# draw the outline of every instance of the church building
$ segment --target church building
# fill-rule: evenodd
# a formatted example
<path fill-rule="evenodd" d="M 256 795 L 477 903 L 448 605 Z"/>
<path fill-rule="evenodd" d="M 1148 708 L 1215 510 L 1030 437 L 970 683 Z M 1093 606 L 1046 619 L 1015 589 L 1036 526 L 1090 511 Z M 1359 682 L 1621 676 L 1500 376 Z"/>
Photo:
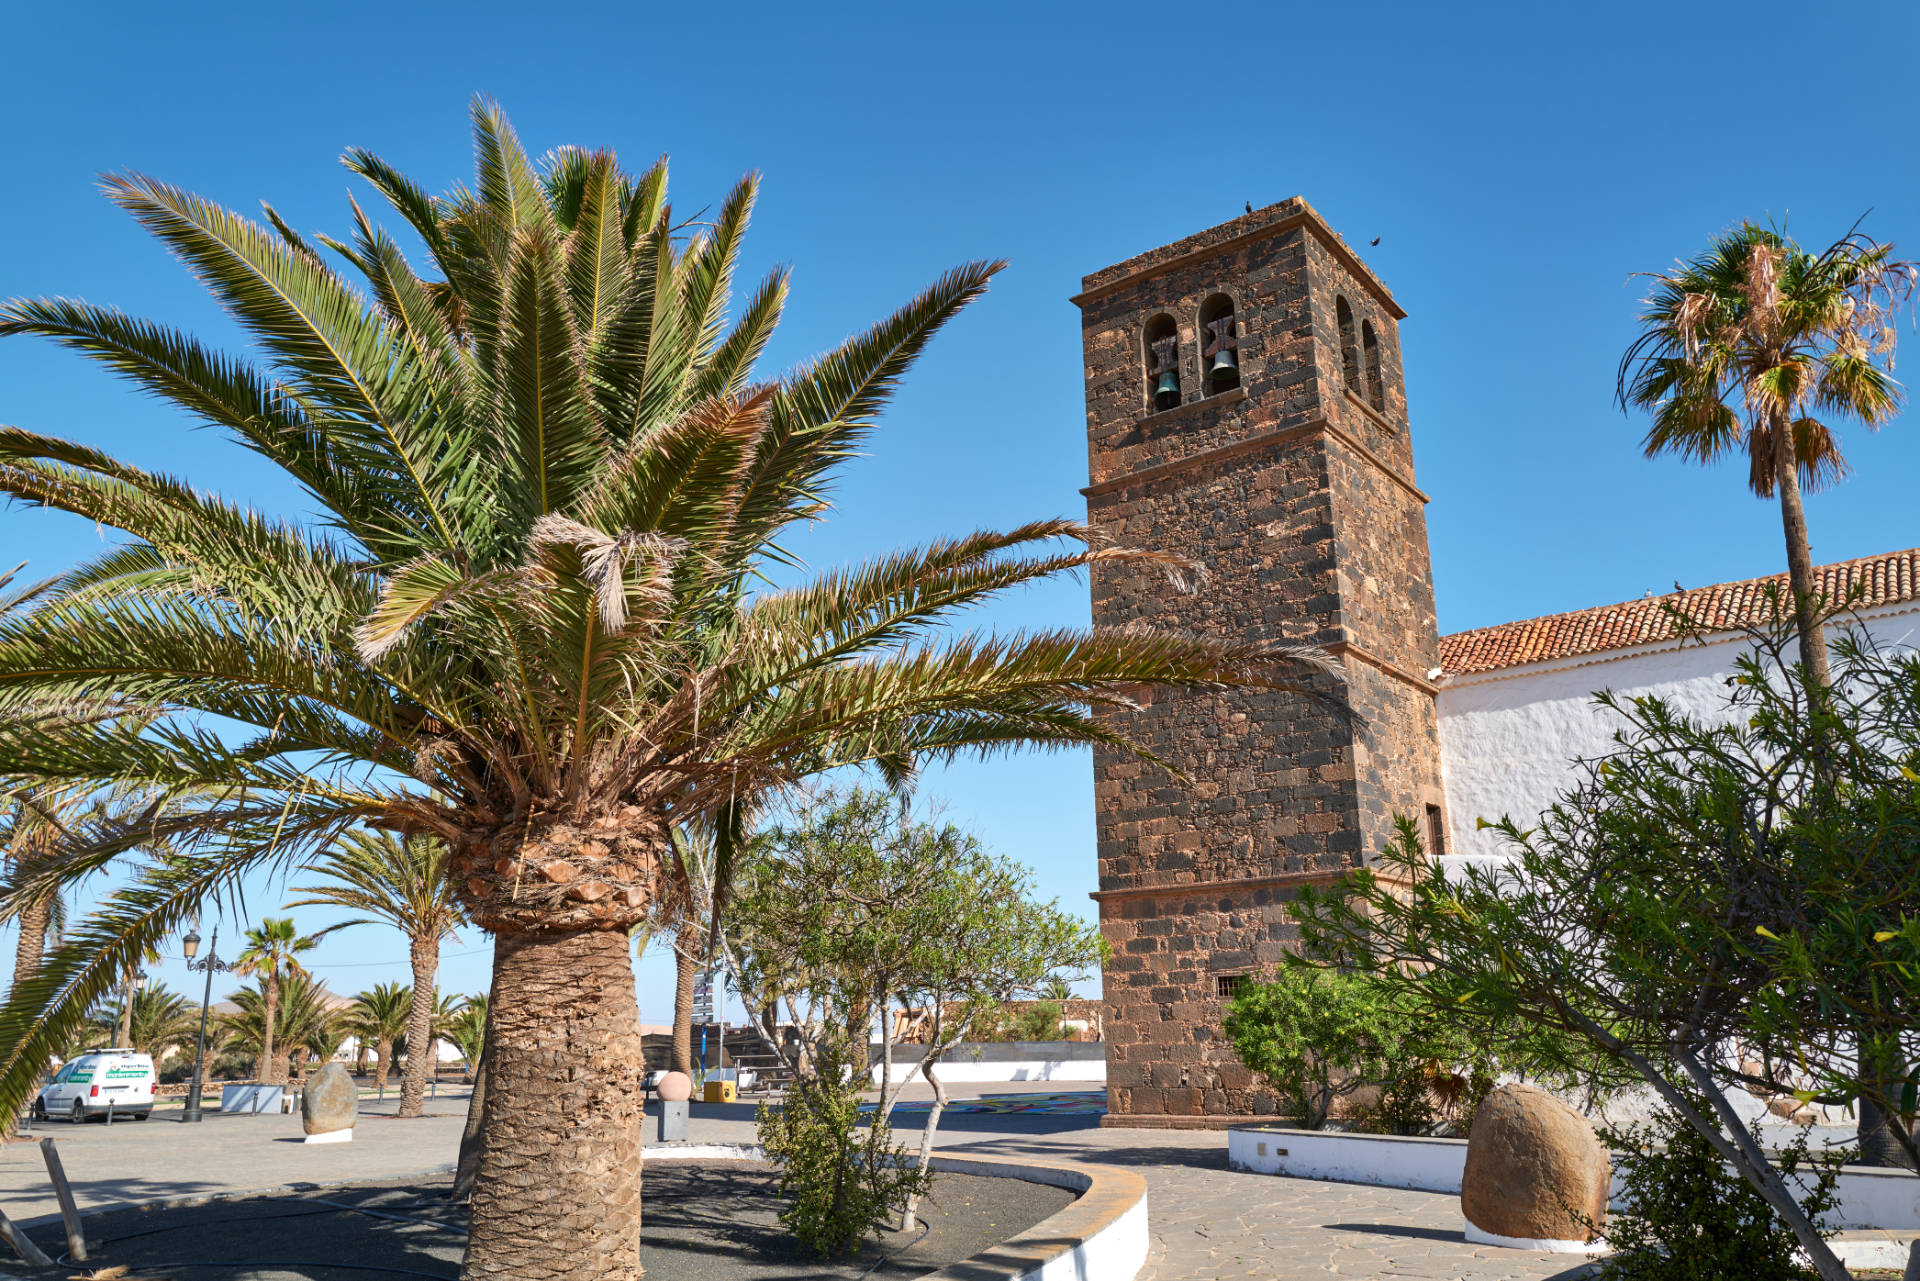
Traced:
<path fill-rule="evenodd" d="M 1274 1111 L 1274 1098 L 1236 1058 L 1219 1028 L 1225 1002 L 1246 978 L 1270 972 L 1296 937 L 1284 904 L 1303 885 L 1323 885 L 1378 854 L 1400 814 L 1417 819 L 1432 858 L 1498 859 L 1501 850 L 1475 819 L 1535 815 L 1573 778 L 1571 759 L 1603 750 L 1614 727 L 1590 703 L 1594 690 L 1663 694 L 1701 712 L 1716 707 L 1745 623 L 1757 621 L 1767 579 L 1705 588 L 1668 598 L 1729 631 L 1682 649 L 1655 598 L 1439 636 L 1422 492 L 1415 474 L 1398 324 L 1406 316 L 1389 291 L 1305 201 L 1295 197 L 1089 275 L 1075 301 L 1082 313 L 1089 451 L 1088 521 L 1115 542 L 1183 554 L 1208 571 L 1198 592 L 1182 593 L 1149 567 L 1101 564 L 1092 571 L 1093 622 L 1106 627 L 1138 623 L 1245 639 L 1315 643 L 1342 663 L 1324 691 L 1359 715 L 1298 693 L 1152 693 L 1125 727 L 1184 776 L 1104 748 L 1094 755 L 1101 925 L 1112 954 L 1103 974 L 1109 1125 L 1222 1126 Z M 1913 644 L 1920 619 L 1920 549 L 1823 567 L 1822 588 L 1835 597 L 1861 584 L 1860 623 L 1883 642 Z"/>

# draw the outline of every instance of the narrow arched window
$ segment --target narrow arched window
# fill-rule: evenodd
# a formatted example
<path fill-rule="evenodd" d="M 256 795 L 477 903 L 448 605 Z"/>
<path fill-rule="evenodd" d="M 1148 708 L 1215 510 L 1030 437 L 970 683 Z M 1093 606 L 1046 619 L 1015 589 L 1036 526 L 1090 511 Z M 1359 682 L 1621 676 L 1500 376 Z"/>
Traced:
<path fill-rule="evenodd" d="M 1240 375 L 1237 351 L 1238 341 L 1234 303 L 1226 294 L 1215 294 L 1202 305 L 1199 315 L 1199 327 L 1202 346 L 1203 395 L 1211 396 L 1240 386 Z"/>
<path fill-rule="evenodd" d="M 1362 388 L 1353 313 L 1348 301 L 1342 296 L 1337 296 L 1335 301 L 1344 383 L 1358 393 Z"/>
<path fill-rule="evenodd" d="M 1143 352 L 1147 401 L 1152 413 L 1177 407 L 1181 402 L 1181 393 L 1177 326 L 1172 316 L 1163 313 L 1150 318 L 1143 331 Z"/>
<path fill-rule="evenodd" d="M 1368 384 L 1368 399 L 1374 410 L 1384 413 L 1386 408 L 1380 349 L 1376 333 L 1371 321 L 1362 321 L 1362 339 Z"/>

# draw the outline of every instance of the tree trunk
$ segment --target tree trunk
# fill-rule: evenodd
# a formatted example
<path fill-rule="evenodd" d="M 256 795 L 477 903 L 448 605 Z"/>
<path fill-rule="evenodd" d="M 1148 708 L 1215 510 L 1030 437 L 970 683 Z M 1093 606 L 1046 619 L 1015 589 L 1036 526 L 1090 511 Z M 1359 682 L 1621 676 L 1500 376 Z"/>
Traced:
<path fill-rule="evenodd" d="M 383 1094 L 390 1074 L 394 1041 L 388 1037 L 377 1040 L 376 1049 L 375 1083 L 377 1092 Z"/>
<path fill-rule="evenodd" d="M 1818 689 L 1826 689 L 1831 683 L 1827 651 L 1814 594 L 1813 565 L 1790 425 L 1784 413 L 1774 412 L 1772 422 L 1775 481 L 1781 504 L 1789 573 L 1801 660 Z"/>
<path fill-rule="evenodd" d="M 934 1135 L 948 1099 L 944 1084 L 938 1077 L 930 1052 L 928 1060 L 923 1062 L 922 1071 L 934 1092 L 934 1098 L 921 1139 L 917 1168 L 921 1175 L 925 1175 L 929 1167 Z M 919 1198 L 917 1193 L 909 1197 L 903 1216 L 901 1231 L 911 1231 L 917 1226 L 917 1206 Z M 929 1052 L 937 1047 L 929 1045 Z"/>
<path fill-rule="evenodd" d="M 636 1281 L 640 1274 L 643 1054 L 629 943 L 623 930 L 496 935 L 489 1032 L 487 1110 L 463 1273 L 464 1281 L 502 1277 L 520 1281 Z"/>
<path fill-rule="evenodd" d="M 428 1074 L 437 1067 L 437 1043 L 433 1035 L 432 1023 L 435 1010 L 435 986 L 438 957 L 438 937 L 422 935 L 412 941 L 411 954 L 413 981 L 407 1039 L 409 1051 L 402 1081 L 401 1099 L 398 1116 L 403 1118 L 420 1116 L 423 1112 Z"/>
<path fill-rule="evenodd" d="M 683 926 L 677 933 L 675 942 L 676 982 L 670 1069 L 691 1075 L 693 1070 L 692 1047 L 692 1023 L 694 994 L 699 968 L 697 951 L 698 929 L 696 925 L 691 930 Z"/>
<path fill-rule="evenodd" d="M 19 932 L 11 991 L 17 991 L 20 984 L 36 976 L 42 964 L 51 914 L 51 903 L 42 900 L 23 909 L 19 917 Z M 10 1114 L 0 1126 L 0 1138 L 12 1138 L 17 1131 L 18 1121 L 16 1116 Z M 37 1075 L 43 1077 L 47 1074 L 44 1070 Z"/>
<path fill-rule="evenodd" d="M 133 1010 L 133 1004 L 136 994 L 136 971 L 129 971 L 123 989 L 123 1005 L 116 1031 L 116 1042 L 114 1048 L 129 1047 L 131 1043 L 131 1029 Z"/>
<path fill-rule="evenodd" d="M 256 1078 L 264 1084 L 279 1084 L 279 1067 L 274 1054 L 274 1026 L 277 1007 L 277 980 L 270 972 L 263 981 L 263 1038 L 261 1058 L 256 1068 Z"/>
<path fill-rule="evenodd" d="M 13 984 L 17 988 L 19 984 L 36 976 L 41 967 L 51 915 L 51 904 L 43 901 L 27 907 L 19 916 L 19 935 L 17 943 Z"/>
<path fill-rule="evenodd" d="M 487 1087 L 487 1058 L 484 1049 L 474 1071 L 469 1108 L 459 1146 L 456 1176 L 450 1198 L 457 1202 L 464 1202 L 470 1199 L 478 1173 L 482 1139 L 484 1128 Z"/>

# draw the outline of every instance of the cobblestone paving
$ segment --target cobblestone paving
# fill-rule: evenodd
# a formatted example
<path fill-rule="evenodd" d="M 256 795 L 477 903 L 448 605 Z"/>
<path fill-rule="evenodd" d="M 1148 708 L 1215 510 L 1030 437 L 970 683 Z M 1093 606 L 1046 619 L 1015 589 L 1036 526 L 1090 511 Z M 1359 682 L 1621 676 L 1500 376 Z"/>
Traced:
<path fill-rule="evenodd" d="M 1457 1196 L 1251 1174 L 1227 1169 L 1225 1134 L 1089 1129 L 1042 1137 L 1009 1135 L 965 1146 L 980 1152 L 1099 1162 L 1135 1167 L 1148 1179 L 1153 1256 L 1140 1281 L 1203 1281 L 1257 1277 L 1263 1281 L 1320 1281 L 1324 1278 L 1445 1278 L 1465 1281 L 1570 1281 L 1588 1275 L 1588 1264 L 1567 1256 L 1472 1245 L 1464 1240 Z"/>

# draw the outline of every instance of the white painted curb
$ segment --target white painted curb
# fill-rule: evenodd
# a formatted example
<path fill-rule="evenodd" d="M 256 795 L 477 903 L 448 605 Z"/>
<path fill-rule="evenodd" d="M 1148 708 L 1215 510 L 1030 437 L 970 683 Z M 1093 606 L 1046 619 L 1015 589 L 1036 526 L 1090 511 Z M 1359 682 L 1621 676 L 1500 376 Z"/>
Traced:
<path fill-rule="evenodd" d="M 977 1281 L 988 1276 L 1007 1281 L 1133 1281 L 1145 1265 L 1150 1246 L 1146 1182 L 1137 1173 L 1112 1167 L 979 1157 L 933 1155 L 930 1164 L 936 1170 L 996 1178 L 1012 1178 L 1069 1189 L 1079 1195 L 1064 1209 L 986 1252 L 924 1277 L 922 1281 Z M 644 1148 L 643 1160 L 764 1160 L 764 1151 L 755 1144 L 651 1144 Z"/>
<path fill-rule="evenodd" d="M 1588 1242 L 1566 1239 L 1508 1237 L 1482 1229 L 1463 1216 L 1465 1240 L 1471 1243 L 1542 1252 L 1587 1255 L 1605 1253 L 1607 1249 L 1603 1240 Z"/>

